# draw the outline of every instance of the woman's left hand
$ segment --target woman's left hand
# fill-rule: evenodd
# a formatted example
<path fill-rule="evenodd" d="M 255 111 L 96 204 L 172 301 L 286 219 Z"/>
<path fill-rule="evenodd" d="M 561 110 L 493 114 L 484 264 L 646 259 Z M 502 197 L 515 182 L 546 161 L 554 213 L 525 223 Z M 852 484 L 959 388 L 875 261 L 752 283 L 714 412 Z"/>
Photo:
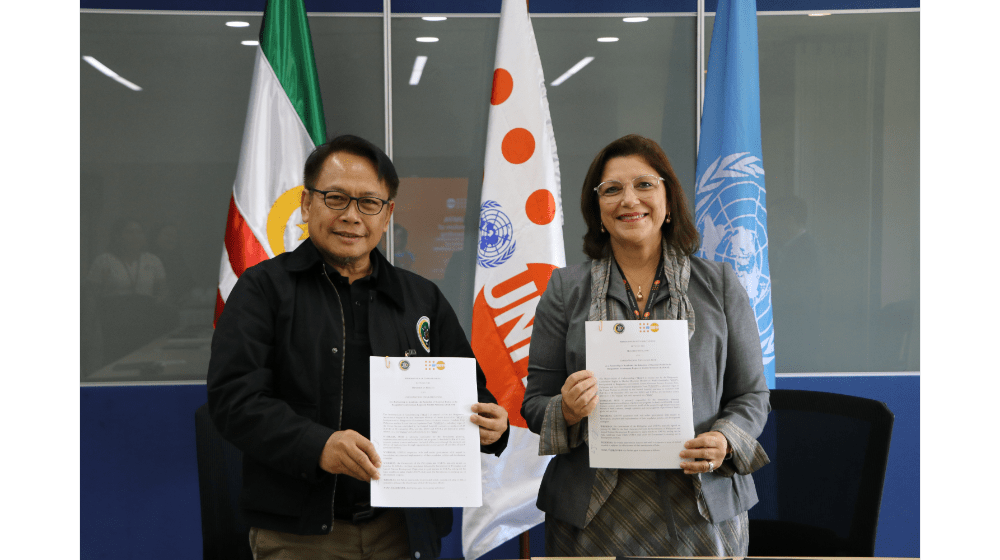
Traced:
<path fill-rule="evenodd" d="M 685 474 L 693 474 L 710 472 L 720 467 L 728 452 L 729 447 L 728 442 L 724 435 L 717 431 L 711 431 L 699 435 L 695 438 L 684 443 L 685 449 L 679 454 L 682 459 L 692 459 L 692 461 L 681 462 L 680 466 Z M 693 459 L 704 459 L 699 461 Z"/>
<path fill-rule="evenodd" d="M 507 429 L 508 417 L 507 411 L 500 405 L 492 403 L 477 403 L 472 406 L 472 411 L 476 413 L 471 416 L 470 420 L 479 427 L 481 445 L 490 445 L 499 439 Z"/>

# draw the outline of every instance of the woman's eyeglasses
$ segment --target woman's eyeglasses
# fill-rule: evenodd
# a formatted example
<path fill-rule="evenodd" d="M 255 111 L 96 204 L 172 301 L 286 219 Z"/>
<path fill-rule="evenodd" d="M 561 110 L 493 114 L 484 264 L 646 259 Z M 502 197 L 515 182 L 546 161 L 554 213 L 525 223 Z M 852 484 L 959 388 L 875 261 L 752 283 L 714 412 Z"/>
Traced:
<path fill-rule="evenodd" d="M 630 183 L 637 197 L 642 198 L 647 198 L 656 192 L 659 183 L 664 178 L 653 175 L 643 175 L 633 179 Z M 618 200 L 623 196 L 627 186 L 618 181 L 611 180 L 600 183 L 594 190 L 602 201 L 612 202 Z"/>

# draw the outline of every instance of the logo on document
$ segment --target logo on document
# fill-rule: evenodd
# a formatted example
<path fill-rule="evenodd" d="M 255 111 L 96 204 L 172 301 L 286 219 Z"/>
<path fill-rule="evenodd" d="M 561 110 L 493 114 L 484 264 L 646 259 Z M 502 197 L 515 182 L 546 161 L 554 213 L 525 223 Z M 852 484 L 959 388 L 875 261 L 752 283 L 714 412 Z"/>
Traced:
<path fill-rule="evenodd" d="M 625 327 L 623 323 L 616 323 L 614 326 L 614 331 L 618 334 L 624 333 Z"/>
<path fill-rule="evenodd" d="M 425 362 L 425 371 L 441 370 L 445 370 L 445 362 L 440 360 L 439 361 L 427 360 Z"/>
<path fill-rule="evenodd" d="M 399 365 L 398 363 L 399 367 L 402 371 L 407 371 L 410 367 L 410 363 L 409 361 L 404 359 L 405 360 L 400 360 Z"/>

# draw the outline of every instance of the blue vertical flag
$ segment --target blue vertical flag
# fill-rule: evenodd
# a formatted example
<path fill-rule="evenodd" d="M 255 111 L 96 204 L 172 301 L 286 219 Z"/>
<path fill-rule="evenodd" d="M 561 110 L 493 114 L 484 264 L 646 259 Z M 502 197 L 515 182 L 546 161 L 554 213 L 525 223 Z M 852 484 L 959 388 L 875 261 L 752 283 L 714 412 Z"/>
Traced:
<path fill-rule="evenodd" d="M 758 47 L 755 0 L 719 0 L 714 24 L 707 72 L 700 141 L 696 170 L 695 219 L 702 238 L 702 248 L 696 255 L 707 259 L 731 263 L 747 292 L 757 320 L 761 343 L 764 369 L 768 387 L 774 389 L 775 373 L 774 330 L 772 317 L 765 188 L 761 140 Z"/>

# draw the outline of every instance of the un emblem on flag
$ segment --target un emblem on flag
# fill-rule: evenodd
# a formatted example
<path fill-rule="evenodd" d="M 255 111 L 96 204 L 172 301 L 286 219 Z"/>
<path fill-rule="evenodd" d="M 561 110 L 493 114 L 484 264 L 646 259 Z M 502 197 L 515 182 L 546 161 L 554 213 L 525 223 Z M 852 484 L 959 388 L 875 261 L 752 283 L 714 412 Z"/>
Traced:
<path fill-rule="evenodd" d="M 731 263 L 741 283 L 745 287 L 756 316 L 762 340 L 762 350 L 765 364 L 774 360 L 773 328 L 770 295 L 771 286 L 768 262 L 768 241 L 766 225 L 764 174 L 759 158 L 745 152 L 717 158 L 697 180 L 695 221 L 702 235 L 702 249 L 696 254 L 706 259 Z"/>
<path fill-rule="evenodd" d="M 702 248 L 697 254 L 703 258 L 731 263 L 750 297 L 753 306 L 769 300 L 770 288 L 769 271 L 766 270 L 767 244 L 765 193 L 763 186 L 763 170 L 758 165 L 759 159 L 747 153 L 740 153 L 717 159 L 699 179 L 695 221 L 702 234 Z"/>
<path fill-rule="evenodd" d="M 501 206 L 495 201 L 487 200 L 482 203 L 479 231 L 478 264 L 486 269 L 498 266 L 510 259 L 514 252 L 516 243 L 513 238 L 514 231 L 512 223 L 508 216 L 501 210 Z"/>

